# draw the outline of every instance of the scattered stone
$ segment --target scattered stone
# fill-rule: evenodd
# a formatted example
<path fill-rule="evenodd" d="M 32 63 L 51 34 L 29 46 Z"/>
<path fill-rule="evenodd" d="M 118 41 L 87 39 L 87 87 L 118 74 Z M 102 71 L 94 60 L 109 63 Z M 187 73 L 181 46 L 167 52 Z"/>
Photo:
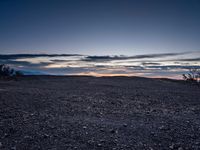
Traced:
<path fill-rule="evenodd" d="M 173 144 L 169 146 L 170 149 L 174 149 L 174 146 L 176 145 Z"/>
<path fill-rule="evenodd" d="M 183 150 L 183 148 L 181 147 L 179 147 L 178 150 Z"/>
<path fill-rule="evenodd" d="M 103 143 L 106 141 L 103 139 L 101 139 L 100 142 Z"/>
<path fill-rule="evenodd" d="M 115 142 L 118 142 L 118 139 L 114 139 Z"/>
<path fill-rule="evenodd" d="M 117 135 L 118 131 L 113 129 L 112 129 L 111 128 L 110 133 L 114 134 L 115 132 Z"/>
<path fill-rule="evenodd" d="M 28 135 L 24 136 L 25 139 L 31 139 L 32 137 Z"/>
<path fill-rule="evenodd" d="M 102 132 L 104 132 L 104 129 L 102 128 L 99 130 Z"/>
<path fill-rule="evenodd" d="M 163 125 L 158 128 L 160 130 L 170 130 L 170 128 L 166 126 Z"/>
<path fill-rule="evenodd" d="M 11 150 L 16 150 L 16 146 L 12 146 L 14 147 L 11 147 Z"/>
<path fill-rule="evenodd" d="M 54 79 L 50 80 L 45 78 L 45 85 L 41 84 L 43 77 L 37 77 L 41 79 L 41 83 L 31 77 L 30 84 L 27 76 L 26 80 L 8 84 L 8 89 L 11 89 L 11 93 L 1 93 L 0 100 L 1 98 L 0 113 L 1 118 L 0 125 L 0 149 L 18 150 L 20 148 L 27 147 L 30 149 L 61 149 L 65 148 L 74 149 L 109 149 L 113 150 L 124 149 L 140 149 L 151 150 L 158 149 L 181 150 L 200 149 L 200 144 L 199 140 L 200 134 L 200 127 L 198 124 L 197 116 L 192 113 L 190 107 L 198 107 L 199 103 L 195 100 L 199 97 L 199 88 L 191 86 L 189 88 L 185 85 L 175 81 L 171 82 L 166 86 L 156 79 L 139 79 L 135 78 L 125 79 L 131 81 L 121 82 L 116 82 L 118 79 L 98 78 L 90 79 L 94 83 L 90 84 L 85 82 L 89 78 L 84 78 L 84 84 L 71 78 L 63 78 L 59 83 L 59 78 L 54 81 Z M 140 93 L 139 97 L 132 99 L 136 93 Z M 186 100 L 187 103 L 180 103 L 181 100 Z M 73 95 L 77 95 L 74 99 L 69 98 Z M 150 112 L 150 116 L 146 116 L 146 112 Z M 176 99 L 177 94 L 182 96 Z M 104 102 L 99 103 L 100 98 Z M 7 82 L 1 85 L 6 86 Z M 113 107 L 110 107 L 113 100 Z M 48 82 L 50 82 L 50 87 L 48 87 Z M 20 84 L 28 88 L 23 88 Z M 102 91 L 102 95 L 97 93 Z M 147 98 L 147 94 L 152 96 Z M 138 82 L 131 82 L 135 80 Z M 194 106 L 193 103 L 198 104 Z M 62 98 L 58 98 L 60 95 Z"/>
<path fill-rule="evenodd" d="M 87 129 L 87 126 L 83 126 L 83 129 Z"/>
<path fill-rule="evenodd" d="M 127 127 L 127 124 L 125 123 L 122 125 L 125 127 Z"/>
<path fill-rule="evenodd" d="M 155 150 L 151 147 L 149 147 L 149 150 Z"/>
<path fill-rule="evenodd" d="M 99 148 L 100 147 L 103 145 L 100 143 L 97 144 Z"/>
<path fill-rule="evenodd" d="M 50 136 L 48 134 L 44 134 L 43 136 L 44 138 L 48 138 Z"/>
<path fill-rule="evenodd" d="M 163 125 L 158 128 L 161 130 L 162 130 L 166 127 Z"/>
<path fill-rule="evenodd" d="M 4 137 L 8 137 L 8 134 L 6 133 L 5 132 Z"/>
<path fill-rule="evenodd" d="M 34 113 L 31 113 L 30 116 L 34 116 Z"/>

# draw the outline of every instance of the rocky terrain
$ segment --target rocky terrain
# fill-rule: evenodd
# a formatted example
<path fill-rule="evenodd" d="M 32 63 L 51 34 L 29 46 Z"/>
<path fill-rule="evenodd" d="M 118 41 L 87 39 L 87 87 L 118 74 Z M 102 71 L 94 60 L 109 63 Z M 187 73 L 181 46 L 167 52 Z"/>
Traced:
<path fill-rule="evenodd" d="M 81 150 L 104 149 L 108 150 L 129 149 L 156 150 L 161 149 L 165 150 L 174 149 L 180 150 L 189 149 L 200 149 L 200 87 L 183 81 L 179 81 L 163 79 L 151 79 L 135 77 L 103 77 L 99 78 L 91 77 L 79 77 L 31 76 L 21 77 L 16 80 L 0 80 L 0 150 L 57 150 L 74 149 Z"/>

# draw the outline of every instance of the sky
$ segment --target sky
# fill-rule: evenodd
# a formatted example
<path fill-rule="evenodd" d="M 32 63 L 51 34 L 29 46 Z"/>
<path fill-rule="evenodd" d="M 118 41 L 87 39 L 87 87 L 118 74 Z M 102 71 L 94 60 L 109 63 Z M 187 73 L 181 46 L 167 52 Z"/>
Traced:
<path fill-rule="evenodd" d="M 177 77 L 181 73 L 186 72 L 188 67 L 199 67 L 200 47 L 200 0 L 0 0 L 0 63 L 6 63 L 13 67 L 31 73 L 64 74 L 115 75 L 136 75 L 156 77 Z M 20 55 L 18 54 L 33 54 L 31 55 Z"/>

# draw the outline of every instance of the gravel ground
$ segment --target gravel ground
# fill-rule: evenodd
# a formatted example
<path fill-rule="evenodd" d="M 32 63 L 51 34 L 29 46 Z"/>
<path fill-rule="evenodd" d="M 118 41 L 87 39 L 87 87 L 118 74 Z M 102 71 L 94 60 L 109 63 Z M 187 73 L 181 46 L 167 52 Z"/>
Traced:
<path fill-rule="evenodd" d="M 150 79 L 135 77 L 130 78 L 126 77 L 104 77 L 100 78 L 90 77 L 65 77 L 43 76 L 32 76 L 28 77 L 22 77 L 16 80 L 8 80 L 6 81 L 0 80 L 0 150 L 56 150 L 75 149 L 79 150 L 104 149 L 108 150 L 129 149 L 155 150 L 160 149 L 166 150 L 173 149 L 181 150 L 188 149 L 200 149 L 200 87 L 182 81 L 178 81 L 162 79 Z"/>

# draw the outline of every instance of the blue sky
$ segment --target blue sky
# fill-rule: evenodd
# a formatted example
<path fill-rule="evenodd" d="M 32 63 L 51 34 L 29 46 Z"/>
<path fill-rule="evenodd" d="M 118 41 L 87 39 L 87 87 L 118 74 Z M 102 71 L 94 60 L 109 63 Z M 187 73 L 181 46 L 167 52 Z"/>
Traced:
<path fill-rule="evenodd" d="M 193 51 L 200 50 L 200 32 L 199 28 L 200 24 L 200 0 L 123 0 L 40 0 L 0 0 L 0 53 L 65 53 L 67 54 L 72 53 L 90 55 L 133 55 L 155 53 Z"/>

